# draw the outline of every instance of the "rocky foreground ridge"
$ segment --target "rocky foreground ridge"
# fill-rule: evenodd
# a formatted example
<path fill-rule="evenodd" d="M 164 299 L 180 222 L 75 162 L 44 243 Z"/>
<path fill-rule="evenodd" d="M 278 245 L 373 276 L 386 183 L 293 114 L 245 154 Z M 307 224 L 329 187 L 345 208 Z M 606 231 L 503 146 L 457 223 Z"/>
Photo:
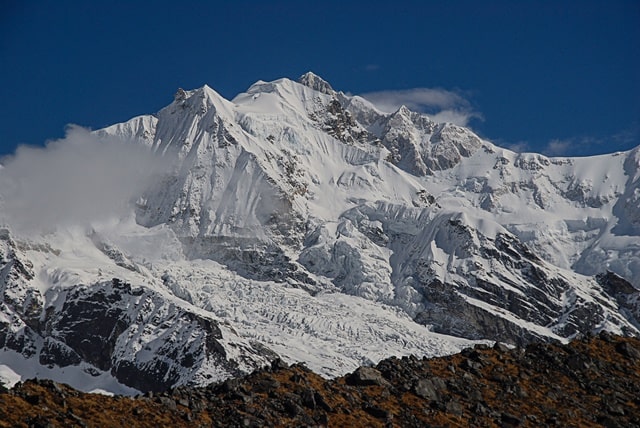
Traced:
<path fill-rule="evenodd" d="M 0 393 L 0 427 L 97 426 L 380 426 L 579 426 L 640 427 L 640 339 L 619 337 L 603 332 L 599 336 L 582 338 L 567 345 L 542 343 L 511 349 L 499 343 L 492 347 L 479 345 L 452 356 L 432 359 L 409 357 L 387 359 L 372 367 L 362 367 L 343 377 L 327 381 L 301 365 L 288 366 L 280 360 L 247 376 L 200 388 L 178 388 L 161 393 L 149 393 L 138 397 L 108 396 L 82 393 L 67 386 L 49 381 L 30 380 Z"/>

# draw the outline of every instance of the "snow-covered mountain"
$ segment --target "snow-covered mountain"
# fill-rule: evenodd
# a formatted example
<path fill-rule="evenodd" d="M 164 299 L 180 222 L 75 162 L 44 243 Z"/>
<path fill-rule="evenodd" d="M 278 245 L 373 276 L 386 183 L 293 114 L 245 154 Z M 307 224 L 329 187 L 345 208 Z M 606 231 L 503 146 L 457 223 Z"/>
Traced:
<path fill-rule="evenodd" d="M 605 330 L 628 335 L 640 335 L 640 147 L 627 152 L 586 158 L 550 158 L 534 153 L 515 153 L 483 140 L 467 128 L 438 122 L 404 107 L 387 115 L 363 98 L 338 92 L 311 72 L 297 80 L 259 81 L 229 102 L 207 86 L 191 91 L 178 90 L 172 103 L 155 115 L 141 116 L 93 133 L 103 139 L 117 138 L 146 146 L 172 166 L 139 196 L 129 215 L 112 220 L 61 228 L 41 235 L 20 235 L 7 225 L 1 235 L 0 375 L 8 379 L 37 375 L 64 381 L 81 388 L 125 392 L 160 389 L 183 384 L 202 384 L 246 372 L 278 356 L 289 361 L 302 361 L 322 375 L 333 376 L 392 355 L 439 355 L 454 352 L 477 340 L 498 340 L 518 345 L 534 339 L 565 340 L 580 334 Z"/>

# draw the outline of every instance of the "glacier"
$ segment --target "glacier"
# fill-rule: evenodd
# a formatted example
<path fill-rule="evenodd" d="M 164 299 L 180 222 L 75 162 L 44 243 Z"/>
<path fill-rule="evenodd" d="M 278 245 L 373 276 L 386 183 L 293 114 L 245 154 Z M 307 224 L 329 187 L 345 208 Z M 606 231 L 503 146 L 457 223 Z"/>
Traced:
<path fill-rule="evenodd" d="M 302 362 L 323 376 L 337 376 L 392 355 L 449 355 L 479 341 L 500 341 L 521 346 L 533 340 L 563 340 L 604 330 L 632 336 L 640 335 L 640 147 L 625 152 L 582 158 L 551 158 L 535 153 L 516 153 L 481 138 L 468 128 L 434 121 L 428 116 L 404 107 L 386 114 L 365 99 L 340 92 L 314 73 L 307 73 L 296 81 L 284 78 L 271 82 L 259 81 L 229 101 L 207 86 L 189 91 L 178 89 L 172 103 L 155 114 L 142 116 L 92 132 L 94 138 L 140 145 L 163 160 L 164 170 L 130 200 L 129 209 L 112 218 L 51 228 L 45 233 L 27 233 L 5 224 L 0 234 L 0 372 L 9 383 L 25 376 L 48 376 L 81 389 L 127 393 L 209 383 L 246 373 L 278 357 L 290 362 Z M 4 197 L 0 211 L 12 202 Z"/>

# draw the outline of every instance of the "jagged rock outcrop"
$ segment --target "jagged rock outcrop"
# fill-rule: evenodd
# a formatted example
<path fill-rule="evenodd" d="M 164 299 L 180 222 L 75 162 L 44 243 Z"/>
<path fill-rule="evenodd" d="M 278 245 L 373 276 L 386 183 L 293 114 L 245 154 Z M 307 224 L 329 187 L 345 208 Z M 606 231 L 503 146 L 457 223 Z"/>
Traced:
<path fill-rule="evenodd" d="M 156 426 L 160 424 L 175 426 L 395 426 L 412 427 L 435 426 L 500 426 L 504 427 L 577 426 L 640 427 L 640 344 L 639 340 L 603 335 L 577 340 L 568 345 L 532 344 L 525 348 L 510 349 L 500 344 L 470 348 L 457 355 L 438 359 L 424 359 L 412 357 L 386 359 L 373 367 L 360 368 L 348 376 L 331 380 L 323 379 L 301 365 L 288 366 L 280 360 L 248 376 L 201 388 L 180 387 L 168 392 L 135 397 L 109 397 L 80 393 L 66 386 L 49 381 L 30 380 L 0 394 L 0 426 L 38 426 L 99 425 Z"/>

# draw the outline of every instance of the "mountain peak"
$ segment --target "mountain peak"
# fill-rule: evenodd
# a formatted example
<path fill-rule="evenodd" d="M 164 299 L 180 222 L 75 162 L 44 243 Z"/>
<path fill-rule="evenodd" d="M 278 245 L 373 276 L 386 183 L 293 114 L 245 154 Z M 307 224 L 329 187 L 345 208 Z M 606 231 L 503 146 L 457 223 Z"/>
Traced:
<path fill-rule="evenodd" d="M 323 79 L 317 75 L 310 71 L 301 76 L 298 80 L 298 82 L 306 86 L 315 90 L 326 94 L 331 95 L 335 94 L 335 91 L 328 82 Z"/>
<path fill-rule="evenodd" d="M 394 114 L 398 115 L 409 116 L 412 114 L 411 110 L 403 104 L 403 105 L 400 106 Z"/>
<path fill-rule="evenodd" d="M 175 94 L 174 95 L 174 100 L 177 101 L 183 101 L 188 97 L 188 93 L 182 88 L 178 88 Z"/>
<path fill-rule="evenodd" d="M 145 116 L 95 132 L 98 137 L 143 144 L 153 156 L 140 158 L 154 170 L 142 176 L 118 143 L 84 150 L 21 152 L 19 162 L 9 160 L 0 174 L 0 220 L 19 227 L 15 241 L 0 229 L 0 385 L 5 377 L 26 379 L 38 371 L 85 388 L 124 393 L 206 384 L 247 373 L 278 356 L 290 362 L 301 361 L 327 378 L 342 375 L 364 361 L 373 363 L 384 356 L 452 354 L 480 339 L 522 346 L 535 339 L 558 341 L 603 330 L 640 337 L 640 197 L 640 150 L 591 158 L 547 158 L 534 153 L 520 154 L 494 147 L 465 127 L 437 122 L 404 106 L 389 114 L 375 109 L 368 101 L 336 92 L 319 76 L 308 72 L 297 81 L 288 78 L 258 82 L 229 102 L 208 86 L 176 92 L 176 99 L 153 116 Z M 41 168 L 43 153 L 51 153 L 45 169 Z M 106 197 L 111 203 L 94 207 Z M 59 188 L 73 191 L 50 193 Z"/>

